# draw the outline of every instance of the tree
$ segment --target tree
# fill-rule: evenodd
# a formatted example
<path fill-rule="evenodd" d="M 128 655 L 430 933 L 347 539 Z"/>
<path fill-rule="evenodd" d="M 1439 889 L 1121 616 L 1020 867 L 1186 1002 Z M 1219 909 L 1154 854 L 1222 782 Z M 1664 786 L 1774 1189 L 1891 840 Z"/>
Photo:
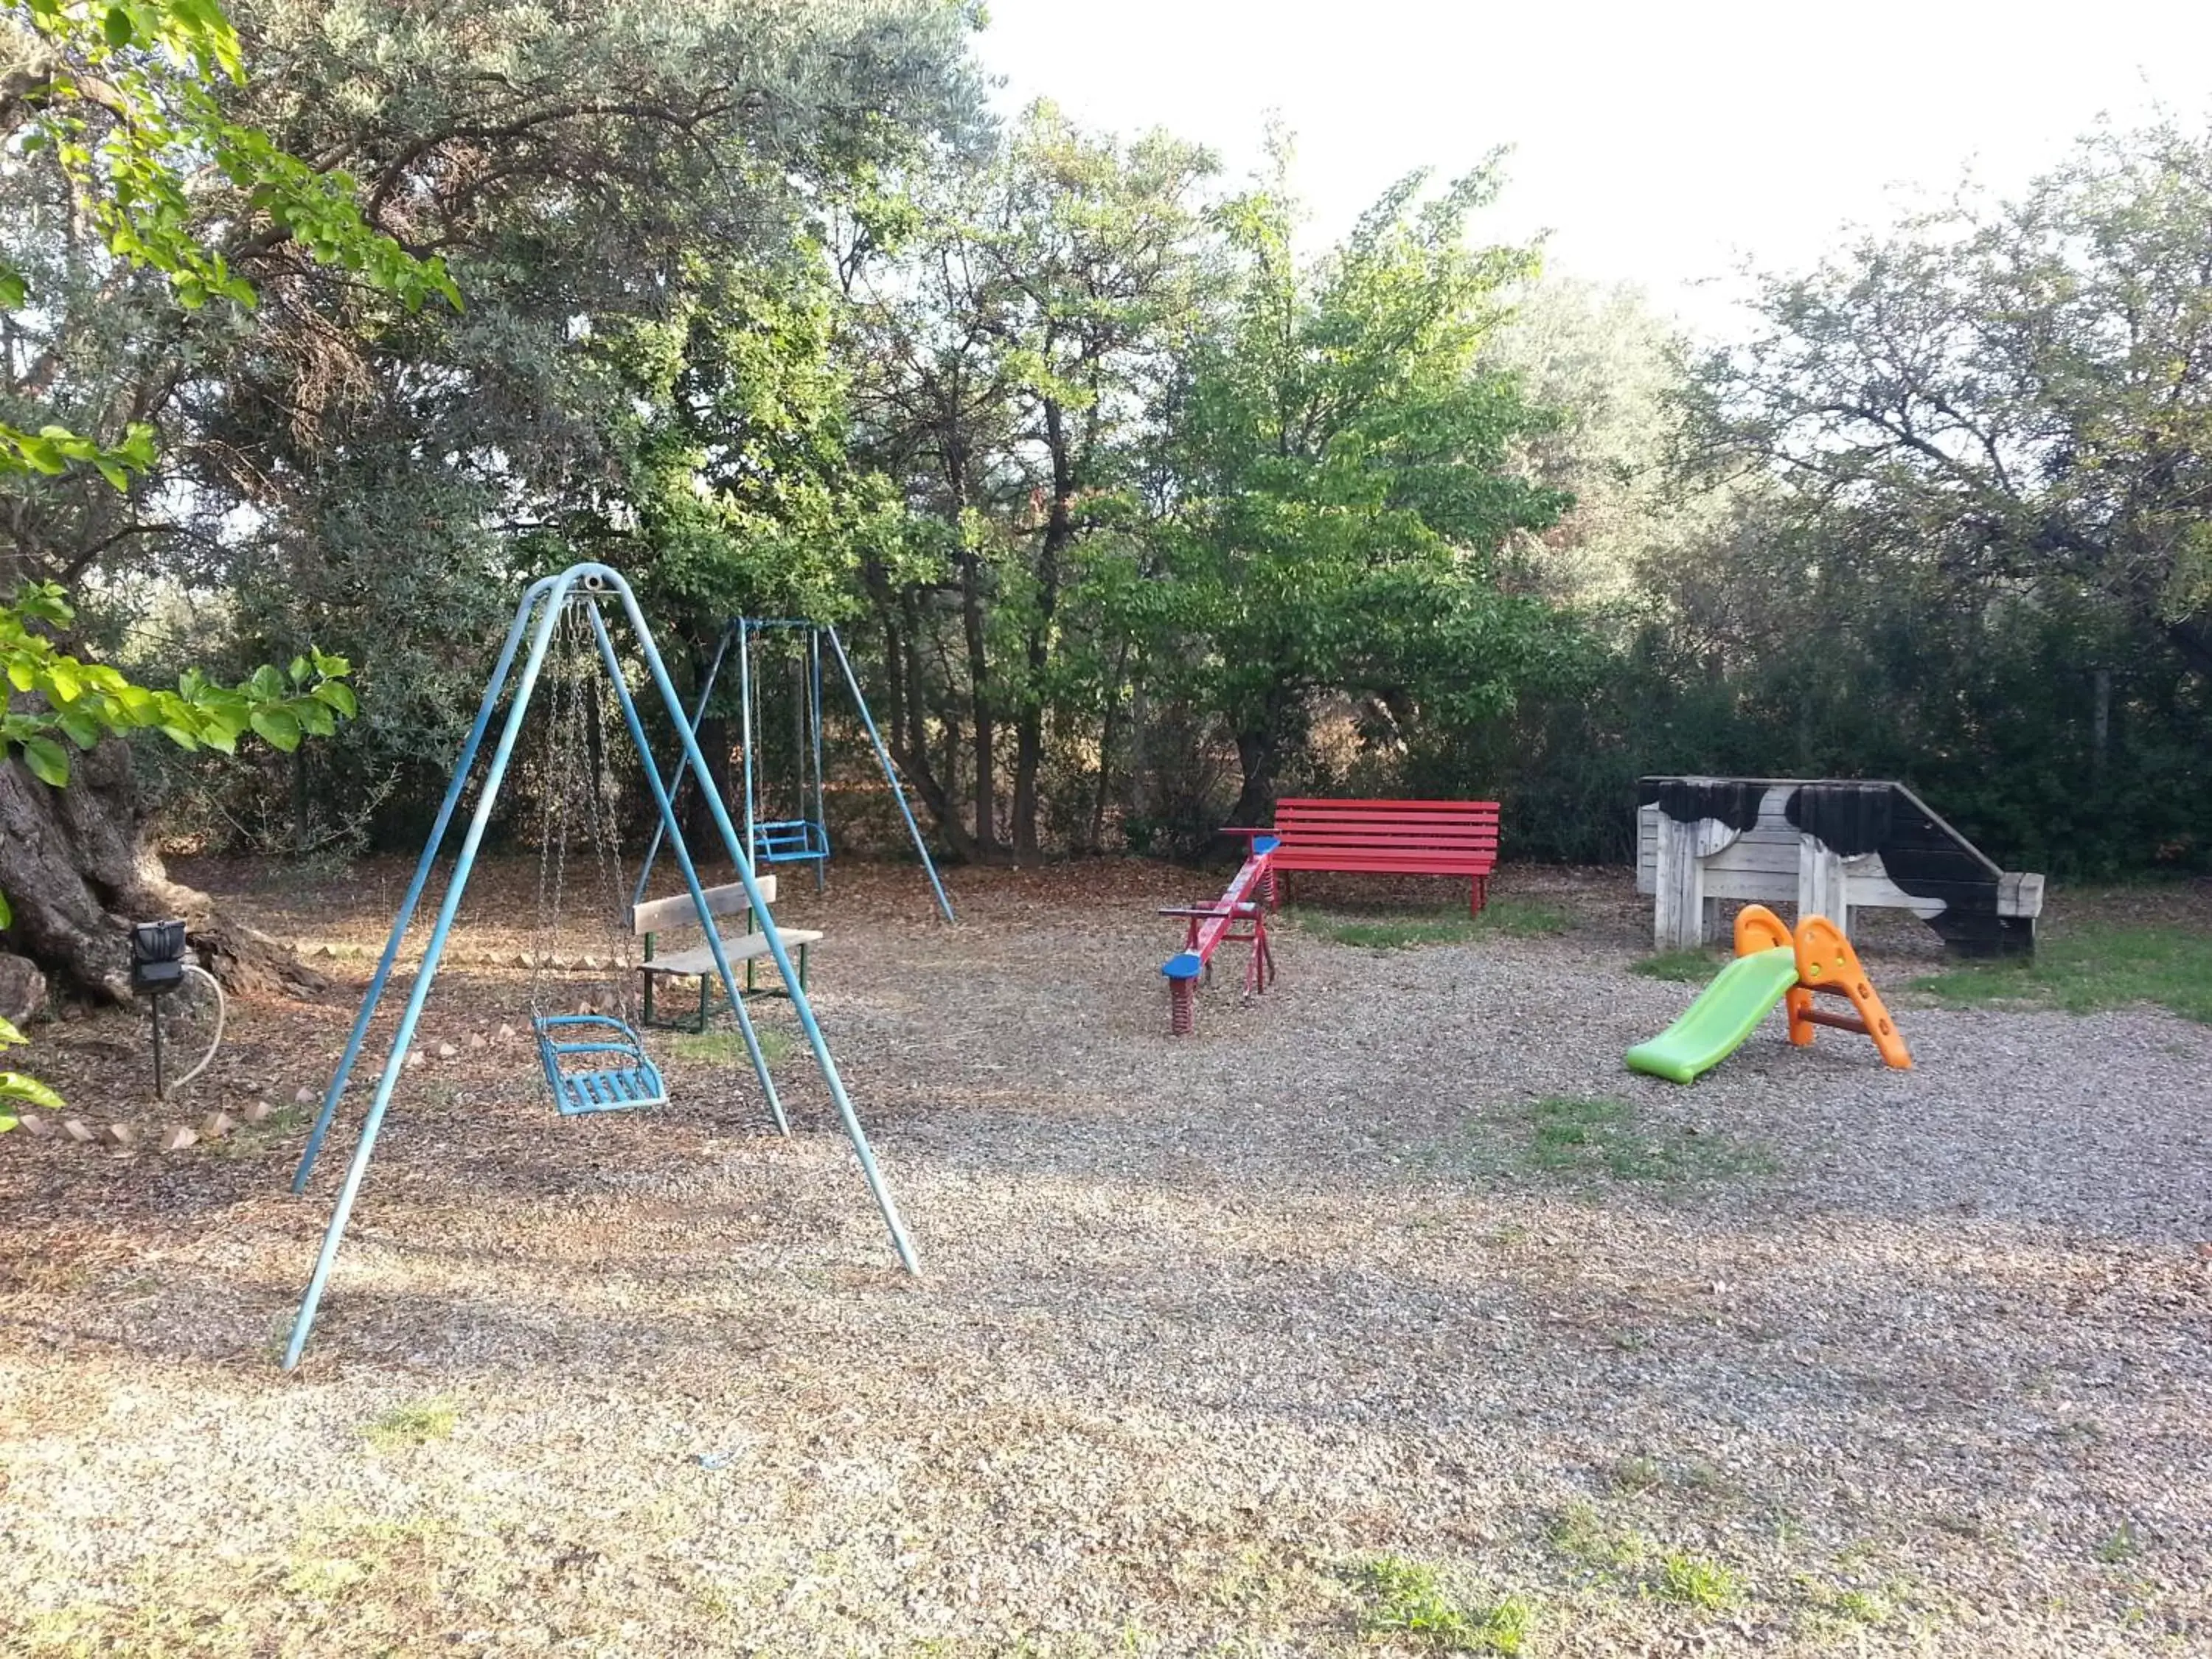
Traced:
<path fill-rule="evenodd" d="M 2199 674 L 2212 674 L 2212 321 L 2205 271 L 2212 269 L 2212 137 L 2165 125 L 2138 132 L 2100 131 L 2015 204 L 1962 202 L 1802 276 L 1769 279 L 1759 303 L 1767 330 L 1743 349 L 1716 356 L 1705 370 L 1709 428 L 1717 448 L 1772 470 L 1806 510 L 1850 520 L 1859 541 L 1945 571 L 1981 574 L 2025 587 L 2078 585 L 2169 646 Z"/>
<path fill-rule="evenodd" d="M 1682 422 L 1688 342 L 1632 289 L 1601 287 L 1547 272 L 1513 290 L 1510 313 L 1481 345 L 1480 362 L 1517 380 L 1530 401 L 1553 416 L 1514 440 L 1514 465 L 1534 482 L 1572 496 L 1572 506 L 1551 526 L 1530 537 L 1528 561 L 1543 589 L 1565 603 L 1613 605 L 1633 594 L 1647 564 L 1671 564 L 1705 540 L 1717 502 L 1709 492 L 1684 499 L 1672 468 Z"/>
<path fill-rule="evenodd" d="M 822 247 L 802 240 L 783 259 L 749 266 L 699 258 L 688 269 L 685 291 L 666 319 L 611 319 L 594 349 L 626 394 L 618 428 L 608 434 L 613 472 L 556 507 L 556 530 L 532 538 L 554 557 L 597 557 L 637 571 L 636 587 L 666 651 L 702 684 L 733 616 L 801 617 L 834 623 L 850 611 L 859 553 L 898 513 L 887 484 L 855 469 L 848 453 L 848 368 L 835 349 L 837 298 Z M 714 784 L 726 799 L 739 686 L 734 671 L 721 677 L 700 721 L 699 739 Z"/>
<path fill-rule="evenodd" d="M 2100 131 L 2014 202 L 1966 196 L 1948 210 L 1910 219 L 1805 274 L 1765 280 L 1756 337 L 1707 359 L 1697 388 L 1694 459 L 1719 476 L 1745 478 L 1754 532 L 1669 584 L 1676 625 L 1761 713 L 1769 750 L 1831 769 L 1901 773 L 1941 795 L 1948 812 L 2002 856 L 2080 870 L 2204 859 L 2212 805 L 2212 136 L 2163 125 L 2138 131 Z"/>
<path fill-rule="evenodd" d="M 176 313 L 195 313 L 213 299 L 250 308 L 257 292 L 195 217 L 191 191 L 200 177 L 219 179 L 231 204 L 225 234 L 304 246 L 308 253 L 411 304 L 454 291 L 440 265 L 414 258 L 363 222 L 344 174 L 321 173 L 280 150 L 261 131 L 226 119 L 211 89 L 218 78 L 242 79 L 236 34 L 212 0 L 127 0 L 97 7 L 61 0 L 23 0 L 5 20 L 11 64 L 0 77 L 0 134 L 11 138 L 16 169 L 43 173 L 96 238 L 69 260 L 126 289 L 148 273 L 164 280 Z M 173 692 L 149 690 L 114 668 L 65 652 L 54 637 L 75 620 L 58 586 L 43 580 L 19 532 L 11 566 L 0 568 L 0 667 L 9 678 L 9 708 L 0 720 L 0 890 L 14 894 L 0 927 L 85 990 L 126 996 L 118 912 L 151 905 L 191 916 L 203 951 L 233 980 L 285 973 L 287 959 L 265 939 L 215 915 L 201 896 L 167 883 L 156 858 L 138 844 L 122 732 L 150 728 L 181 746 L 232 750 L 248 731 L 285 750 L 354 712 L 346 662 L 314 653 L 283 672 L 266 665 L 237 688 L 188 672 Z M 0 477 L 57 477 L 125 498 L 154 459 L 152 428 L 134 418 L 118 434 L 79 434 L 60 421 L 20 418 L 65 402 L 73 363 L 50 320 L 56 308 L 13 257 L 0 257 L 0 311 L 6 312 L 7 419 L 0 422 Z M 74 790 L 64 738 L 84 752 L 90 777 Z"/>
<path fill-rule="evenodd" d="M 52 167 L 0 168 L 0 244 L 56 276 L 33 323 L 65 349 L 76 406 L 131 410 L 155 430 L 160 454 L 126 504 L 53 487 L 0 493 L 0 554 L 42 572 L 127 577 L 83 594 L 89 624 L 132 636 L 143 593 L 219 590 L 224 606 L 143 672 L 173 672 L 180 653 L 239 674 L 285 641 L 311 637 L 363 663 L 368 712 L 316 757 L 246 781 L 313 815 L 309 839 L 346 826 L 404 835 L 459 735 L 521 570 L 575 514 L 629 489 L 630 387 L 601 347 L 637 325 L 669 324 L 698 289 L 698 270 L 777 268 L 854 181 L 975 122 L 980 101 L 963 54 L 970 15 L 946 0 L 871 0 L 810 9 L 769 0 L 712 0 L 673 9 L 514 7 L 474 0 L 425 10 L 374 0 L 331 27 L 326 8 L 286 0 L 243 0 L 259 73 L 218 94 L 224 115 L 359 185 L 362 210 L 377 234 L 437 260 L 469 294 L 468 309 L 410 308 L 295 242 L 232 228 L 237 202 L 221 179 L 195 177 L 188 210 L 259 295 L 252 313 L 210 305 L 185 318 L 142 283 L 108 289 L 72 264 L 69 197 Z"/>
<path fill-rule="evenodd" d="M 1040 787 L 1054 714 L 1109 720 L 1121 678 L 1088 592 L 1088 546 L 1123 551 L 1139 511 L 1135 480 L 1180 343 L 1188 335 L 1203 277 L 1199 191 L 1216 167 L 1206 151 L 1155 131 L 1127 144 L 1082 131 L 1048 102 L 1029 108 L 993 155 L 922 191 L 899 233 L 896 257 L 854 266 L 866 439 L 872 454 L 934 526 L 908 544 L 938 552 L 938 578 L 925 560 L 910 560 L 902 586 L 872 572 L 902 756 L 942 823 L 951 805 L 917 735 L 928 701 L 915 669 L 946 578 L 957 598 L 958 648 L 949 656 L 964 674 L 973 781 L 974 835 L 951 825 L 968 851 L 999 852 L 1001 726 L 1012 726 L 1012 779 L 1006 813 L 1013 856 L 1034 859 L 1042 846 Z"/>
<path fill-rule="evenodd" d="M 1545 606 L 1501 590 L 1495 562 L 1509 538 L 1554 522 L 1567 498 L 1511 471 L 1510 445 L 1541 422 L 1510 376 L 1482 367 L 1479 350 L 1501 315 L 1504 289 L 1532 264 L 1525 251 L 1467 245 L 1467 221 L 1497 188 L 1487 167 L 1423 202 L 1423 174 L 1408 176 L 1370 209 L 1343 245 L 1314 264 L 1298 260 L 1279 166 L 1275 183 L 1228 204 L 1220 222 L 1241 273 L 1224 323 L 1196 349 L 1176 450 L 1182 499 L 1164 556 L 1168 580 L 1135 596 L 1156 623 L 1188 641 L 1194 678 L 1235 738 L 1243 781 L 1232 821 L 1262 823 L 1286 763 L 1303 746 L 1313 696 L 1332 690 L 1361 696 L 1386 726 L 1482 718 L 1510 703 L 1517 665 L 1548 625 Z"/>

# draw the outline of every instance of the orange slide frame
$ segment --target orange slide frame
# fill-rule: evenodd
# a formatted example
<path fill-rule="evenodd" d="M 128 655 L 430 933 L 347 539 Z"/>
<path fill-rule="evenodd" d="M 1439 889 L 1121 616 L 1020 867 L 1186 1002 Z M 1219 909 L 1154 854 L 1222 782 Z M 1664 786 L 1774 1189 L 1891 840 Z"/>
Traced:
<path fill-rule="evenodd" d="M 1828 919 L 1817 915 L 1804 918 L 1794 933 L 1773 911 L 1753 903 L 1741 909 L 1735 924 L 1735 949 L 1738 957 L 1782 946 L 1794 950 L 1799 982 L 1784 995 L 1790 1038 L 1795 1046 L 1810 1046 L 1820 1026 L 1869 1036 L 1887 1064 L 1895 1069 L 1911 1069 L 1910 1054 L 1846 937 Z M 1821 995 L 1841 997 L 1851 1003 L 1853 1013 L 1832 1012 L 1818 1006 Z"/>

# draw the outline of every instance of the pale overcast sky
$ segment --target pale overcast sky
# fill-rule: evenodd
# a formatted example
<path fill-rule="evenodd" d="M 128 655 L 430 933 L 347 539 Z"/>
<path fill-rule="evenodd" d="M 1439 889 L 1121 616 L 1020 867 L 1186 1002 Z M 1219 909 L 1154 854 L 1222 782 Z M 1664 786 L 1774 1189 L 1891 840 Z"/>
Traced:
<path fill-rule="evenodd" d="M 990 25 L 976 40 L 981 61 L 1007 82 L 998 97 L 1009 110 L 1044 94 L 1087 125 L 1127 133 L 1157 125 L 1218 149 L 1239 177 L 1254 167 L 1267 114 L 1278 112 L 1297 137 L 1300 181 L 1316 234 L 1335 234 L 1393 179 L 1416 165 L 1461 171 L 1499 143 L 1512 144 L 1510 190 L 1489 222 L 1501 239 L 1548 229 L 1551 266 L 1580 276 L 1638 283 L 1657 305 L 1708 328 L 1726 326 L 1730 274 L 1746 255 L 1767 266 L 1807 264 L 1838 240 L 1842 224 L 1886 221 L 1912 191 L 1946 196 L 1966 172 L 2002 191 L 2051 163 L 2101 115 L 2139 118 L 2158 104 L 2195 122 L 2212 112 L 2212 0 L 2109 0 L 2058 7 L 2042 0 L 1868 0 L 1820 5 L 1707 0 L 1639 5 L 1578 0 L 1502 4 L 1384 0 L 989 0 Z"/>

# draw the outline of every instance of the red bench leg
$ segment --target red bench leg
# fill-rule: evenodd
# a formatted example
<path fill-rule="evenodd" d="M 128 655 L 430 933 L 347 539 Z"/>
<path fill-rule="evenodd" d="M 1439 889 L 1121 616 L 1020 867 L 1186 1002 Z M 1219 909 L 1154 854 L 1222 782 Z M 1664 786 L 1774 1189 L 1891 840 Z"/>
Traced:
<path fill-rule="evenodd" d="M 1486 903 L 1486 877 L 1477 876 L 1472 878 L 1470 904 L 1470 917 L 1479 916 Z"/>

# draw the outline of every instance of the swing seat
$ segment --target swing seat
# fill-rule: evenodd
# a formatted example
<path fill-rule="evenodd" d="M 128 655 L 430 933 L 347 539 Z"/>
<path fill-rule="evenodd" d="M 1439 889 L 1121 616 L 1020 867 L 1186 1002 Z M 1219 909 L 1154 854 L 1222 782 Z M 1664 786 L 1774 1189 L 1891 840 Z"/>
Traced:
<path fill-rule="evenodd" d="M 638 1034 L 621 1019 L 600 1015 L 536 1016 L 533 1020 L 544 1068 L 561 1115 L 576 1115 L 665 1104 L 668 1097 L 661 1075 L 643 1051 Z"/>
<path fill-rule="evenodd" d="M 755 823 L 753 831 L 756 862 L 770 863 L 825 860 L 830 856 L 830 843 L 825 824 L 805 818 Z"/>

